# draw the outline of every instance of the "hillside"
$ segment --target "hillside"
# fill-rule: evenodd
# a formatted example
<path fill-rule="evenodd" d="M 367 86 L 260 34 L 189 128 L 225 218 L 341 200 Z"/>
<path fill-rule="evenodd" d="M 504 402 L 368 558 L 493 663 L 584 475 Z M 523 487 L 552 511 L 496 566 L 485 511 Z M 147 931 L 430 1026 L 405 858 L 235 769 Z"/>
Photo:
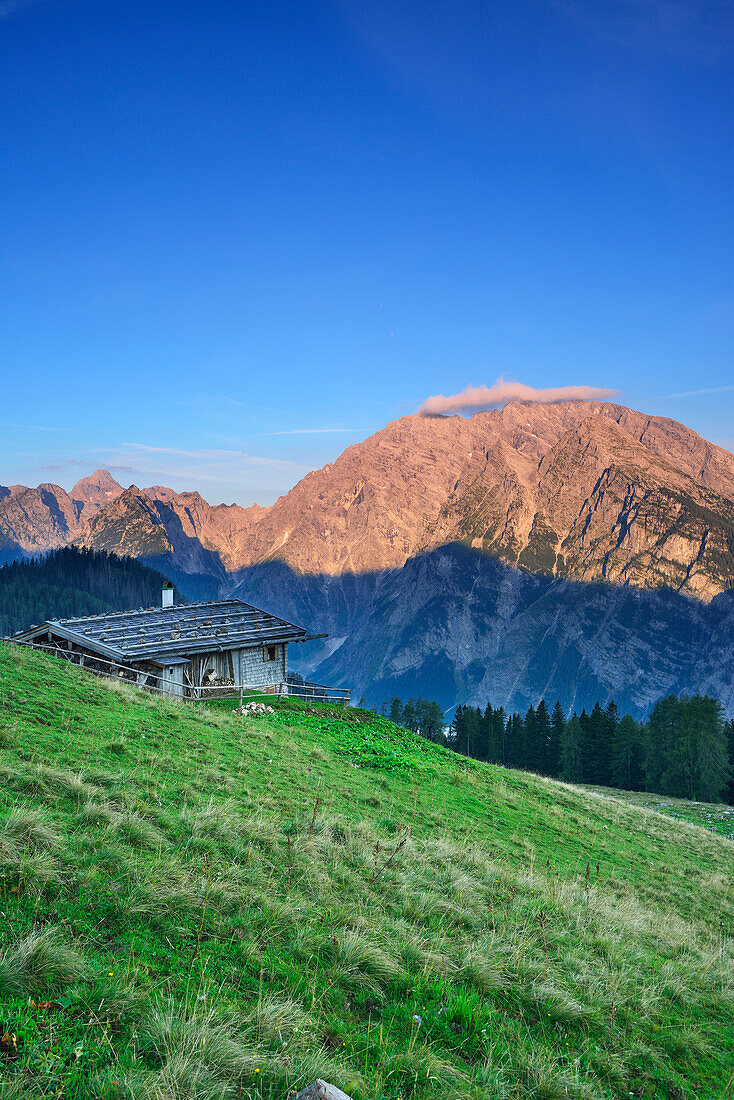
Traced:
<path fill-rule="evenodd" d="M 161 588 L 166 578 L 156 571 L 133 559 L 119 557 L 112 553 L 83 551 L 68 546 L 51 552 L 40 558 L 10 563 L 0 567 L 0 638 L 49 619 L 72 617 L 160 605 Z"/>
<path fill-rule="evenodd" d="M 704 829 L 551 781 L 466 761 L 364 712 L 307 713 L 296 703 L 262 719 L 156 700 L 123 685 L 110 686 L 43 656 L 0 646 L 0 847 L 3 880 L 0 934 L 1 1092 L 10 1097 L 212 1099 L 285 1096 L 288 1088 L 321 1076 L 361 1098 L 486 1097 L 723 1097 L 730 1090 L 734 1052 L 733 845 Z"/>

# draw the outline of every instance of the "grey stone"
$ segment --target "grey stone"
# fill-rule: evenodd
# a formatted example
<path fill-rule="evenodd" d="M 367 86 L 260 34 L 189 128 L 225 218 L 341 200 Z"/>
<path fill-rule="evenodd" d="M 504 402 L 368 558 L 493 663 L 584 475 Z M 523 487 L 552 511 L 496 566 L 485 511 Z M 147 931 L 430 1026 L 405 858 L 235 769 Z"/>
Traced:
<path fill-rule="evenodd" d="M 352 1100 L 347 1094 L 333 1085 L 318 1078 L 317 1080 L 296 1094 L 291 1094 L 290 1100 Z"/>

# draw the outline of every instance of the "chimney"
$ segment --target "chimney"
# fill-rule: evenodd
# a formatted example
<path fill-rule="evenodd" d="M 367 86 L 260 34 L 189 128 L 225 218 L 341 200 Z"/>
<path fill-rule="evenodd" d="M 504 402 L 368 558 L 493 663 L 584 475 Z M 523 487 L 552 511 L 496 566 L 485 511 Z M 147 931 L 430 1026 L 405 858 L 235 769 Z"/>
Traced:
<path fill-rule="evenodd" d="M 163 584 L 161 596 L 162 596 L 162 608 L 172 607 L 174 604 L 174 591 L 173 586 L 168 580 Z"/>

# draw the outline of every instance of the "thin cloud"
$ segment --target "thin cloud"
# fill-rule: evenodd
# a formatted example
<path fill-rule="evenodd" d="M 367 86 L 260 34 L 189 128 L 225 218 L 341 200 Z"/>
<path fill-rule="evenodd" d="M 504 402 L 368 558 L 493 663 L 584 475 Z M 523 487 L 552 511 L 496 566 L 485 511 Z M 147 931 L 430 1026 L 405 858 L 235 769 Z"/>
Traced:
<path fill-rule="evenodd" d="M 306 428 L 302 429 L 282 430 L 265 434 L 272 436 L 296 435 L 315 434 L 344 433 L 355 433 L 358 429 L 330 428 Z"/>
<path fill-rule="evenodd" d="M 726 385 L 717 387 L 700 389 L 665 395 L 660 399 L 669 399 L 707 395 L 734 391 L 734 385 Z"/>
<path fill-rule="evenodd" d="M 86 460 L 78 459 L 69 459 L 64 461 L 52 462 L 31 467 L 32 469 L 42 471 L 53 471 L 62 470 L 71 467 L 76 467 L 89 470 L 90 462 Z M 113 469 L 122 470 L 131 470 L 131 467 L 109 466 L 104 467 L 109 471 Z"/>
<path fill-rule="evenodd" d="M 45 0 L 1 0 L 0 5 L 0 21 L 11 17 L 26 8 L 39 4 Z"/>
<path fill-rule="evenodd" d="M 1 426 L 7 429 L 26 431 L 55 432 L 66 432 L 70 430 L 69 428 L 59 428 L 36 425 L 25 425 L 13 423 L 6 423 Z"/>
<path fill-rule="evenodd" d="M 555 0 L 555 6 L 567 19 L 586 28 L 607 41 L 636 52 L 687 58 L 704 63 L 713 63 L 731 54 L 734 44 L 734 11 L 729 0 Z"/>
<path fill-rule="evenodd" d="M 293 469 L 295 464 L 289 460 L 277 459 L 268 457 L 252 455 L 241 450 L 221 449 L 190 450 L 152 446 L 135 443 L 122 443 L 121 446 L 129 450 L 136 451 L 142 454 L 151 454 L 206 461 L 221 462 L 225 461 L 238 460 L 247 464 L 270 467 L 278 469 Z"/>
<path fill-rule="evenodd" d="M 551 403 L 574 400 L 604 400 L 620 395 L 618 390 L 586 386 L 570 386 L 542 389 L 538 389 L 519 382 L 507 382 L 501 375 L 492 386 L 468 386 L 460 393 L 448 396 L 438 395 L 429 397 L 418 410 L 422 416 L 437 416 L 476 411 L 483 409 L 500 407 L 513 400 L 541 403 Z"/>

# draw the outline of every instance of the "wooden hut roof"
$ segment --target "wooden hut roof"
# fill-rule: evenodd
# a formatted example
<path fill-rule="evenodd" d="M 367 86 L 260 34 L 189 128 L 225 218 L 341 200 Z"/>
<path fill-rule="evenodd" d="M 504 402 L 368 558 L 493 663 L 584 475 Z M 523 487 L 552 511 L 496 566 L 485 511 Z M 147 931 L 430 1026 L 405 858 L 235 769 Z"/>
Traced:
<path fill-rule="evenodd" d="M 31 641 L 39 635 L 49 632 L 122 663 L 156 658 L 192 656 L 199 652 L 211 652 L 262 644 L 284 643 L 304 639 L 307 633 L 303 628 L 239 600 L 229 599 L 166 607 L 50 621 L 13 636 L 13 641 Z"/>

